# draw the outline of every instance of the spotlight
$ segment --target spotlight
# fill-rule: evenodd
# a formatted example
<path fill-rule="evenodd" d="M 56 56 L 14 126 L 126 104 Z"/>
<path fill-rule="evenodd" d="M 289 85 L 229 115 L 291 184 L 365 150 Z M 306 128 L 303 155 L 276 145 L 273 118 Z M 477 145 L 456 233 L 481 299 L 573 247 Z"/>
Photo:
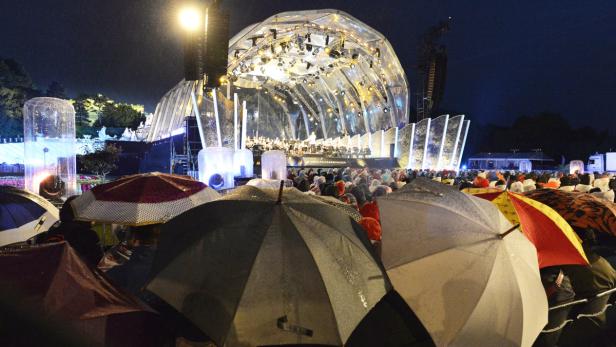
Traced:
<path fill-rule="evenodd" d="M 201 22 L 201 17 L 200 10 L 195 8 L 185 8 L 180 11 L 179 16 L 180 25 L 187 31 L 195 32 L 199 29 Z"/>

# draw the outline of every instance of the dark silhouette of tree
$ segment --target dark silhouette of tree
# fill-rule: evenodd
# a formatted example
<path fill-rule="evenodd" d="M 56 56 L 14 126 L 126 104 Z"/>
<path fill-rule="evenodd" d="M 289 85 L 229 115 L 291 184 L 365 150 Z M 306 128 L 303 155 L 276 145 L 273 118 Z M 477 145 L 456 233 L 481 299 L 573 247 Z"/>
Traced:
<path fill-rule="evenodd" d="M 102 176 L 104 182 L 105 176 L 115 169 L 116 169 L 119 158 L 121 152 L 120 148 L 112 144 L 107 144 L 104 148 L 79 156 L 78 159 L 83 167 L 87 172 Z"/>
<path fill-rule="evenodd" d="M 41 95 L 34 85 L 31 79 L 21 64 L 12 59 L 4 59 L 0 58 L 0 136 L 6 136 L 10 137 L 23 135 L 23 106 L 26 100 Z"/>
<path fill-rule="evenodd" d="M 60 83 L 56 81 L 52 81 L 48 87 L 46 92 L 45 94 L 47 97 L 51 97 L 63 99 L 68 99 L 66 92 L 64 88 Z"/>

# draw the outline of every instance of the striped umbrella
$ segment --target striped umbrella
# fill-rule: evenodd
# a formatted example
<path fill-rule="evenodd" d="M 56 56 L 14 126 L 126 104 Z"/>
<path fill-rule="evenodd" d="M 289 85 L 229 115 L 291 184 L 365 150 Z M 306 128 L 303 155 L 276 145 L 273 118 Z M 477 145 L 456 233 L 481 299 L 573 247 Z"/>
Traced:
<path fill-rule="evenodd" d="M 49 229 L 59 218 L 59 210 L 49 202 L 38 195 L 17 188 L 6 186 L 0 186 L 0 246 L 25 241 L 30 238 Z"/>
<path fill-rule="evenodd" d="M 187 176 L 172 175 L 155 172 L 128 176 L 106 184 L 99 185 L 75 199 L 71 203 L 76 219 L 83 220 L 136 226 L 162 223 L 190 209 L 218 198 L 219 194 L 208 186 Z"/>

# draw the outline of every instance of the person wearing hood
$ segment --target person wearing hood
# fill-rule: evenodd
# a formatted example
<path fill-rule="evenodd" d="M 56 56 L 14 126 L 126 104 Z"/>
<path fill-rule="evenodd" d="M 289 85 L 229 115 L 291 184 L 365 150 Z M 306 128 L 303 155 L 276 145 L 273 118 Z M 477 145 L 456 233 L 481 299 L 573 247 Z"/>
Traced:
<path fill-rule="evenodd" d="M 485 172 L 480 172 L 477 176 L 473 181 L 473 186 L 477 188 L 485 188 L 489 187 L 489 182 L 486 177 L 487 176 Z"/>
<path fill-rule="evenodd" d="M 360 224 L 366 232 L 366 234 L 372 245 L 376 255 L 380 260 L 381 254 L 381 239 L 382 231 L 380 223 L 376 219 L 369 217 L 361 217 Z"/>
<path fill-rule="evenodd" d="M 37 242 L 42 243 L 58 242 L 66 240 L 69 244 L 86 263 L 95 268 L 103 256 L 103 253 L 99 237 L 91 227 L 90 223 L 76 220 L 70 203 L 78 196 L 70 196 L 64 203 L 59 213 L 60 221 L 53 225 L 47 232 L 42 234 L 37 238 Z"/>
<path fill-rule="evenodd" d="M 574 191 L 575 187 L 575 186 L 570 177 L 568 176 L 563 176 L 560 180 L 560 187 L 557 189 L 565 191 L 570 192 Z"/>
<path fill-rule="evenodd" d="M 576 185 L 575 190 L 579 192 L 585 193 L 589 192 L 592 188 L 590 176 L 589 174 L 584 174 L 579 176 L 580 183 Z"/>

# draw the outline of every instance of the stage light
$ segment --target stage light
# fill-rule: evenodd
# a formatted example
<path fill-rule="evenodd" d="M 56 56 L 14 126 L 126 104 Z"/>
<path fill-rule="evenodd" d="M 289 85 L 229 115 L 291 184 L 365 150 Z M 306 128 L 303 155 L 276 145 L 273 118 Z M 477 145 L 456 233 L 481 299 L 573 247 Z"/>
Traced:
<path fill-rule="evenodd" d="M 191 7 L 183 8 L 179 13 L 179 18 L 180 24 L 185 30 L 193 32 L 198 30 L 200 26 L 201 22 L 201 15 L 199 9 Z"/>

